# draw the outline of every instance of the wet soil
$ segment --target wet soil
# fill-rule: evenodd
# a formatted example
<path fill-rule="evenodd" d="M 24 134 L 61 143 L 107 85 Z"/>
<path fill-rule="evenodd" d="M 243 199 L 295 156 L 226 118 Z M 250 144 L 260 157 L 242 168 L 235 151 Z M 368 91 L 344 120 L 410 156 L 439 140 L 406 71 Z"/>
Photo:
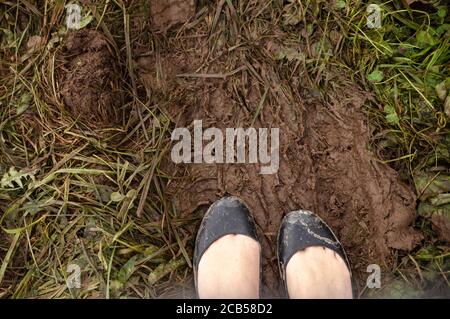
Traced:
<path fill-rule="evenodd" d="M 281 75 L 275 60 L 267 60 L 263 56 L 277 45 L 276 39 L 284 37 L 280 30 L 273 28 L 273 36 L 266 36 L 269 40 L 254 44 L 250 59 L 245 49 L 228 52 L 218 44 L 216 58 L 210 58 L 214 63 L 205 63 L 210 43 L 207 37 L 196 37 L 192 40 L 173 41 L 169 47 L 136 57 L 141 81 L 172 119 L 176 127 L 189 127 L 192 133 L 193 120 L 203 120 L 203 129 L 214 127 L 222 129 L 239 127 L 280 128 L 280 166 L 277 173 L 270 175 L 260 175 L 260 164 L 174 164 L 167 156 L 164 167 L 172 178 L 165 191 L 181 216 L 187 216 L 203 210 L 223 195 L 237 196 L 246 203 L 256 220 L 263 251 L 263 282 L 266 296 L 277 296 L 281 290 L 276 260 L 276 237 L 282 217 L 290 211 L 300 209 L 311 210 L 325 220 L 337 235 L 347 252 L 358 288 L 365 286 L 368 264 L 379 264 L 385 272 L 391 270 L 398 250 L 409 251 L 423 238 L 412 227 L 415 216 L 416 198 L 411 189 L 400 182 L 396 172 L 378 161 L 367 148 L 370 134 L 362 107 L 368 95 L 343 75 L 336 76 L 337 85 L 330 87 L 330 95 L 327 103 L 313 96 L 309 89 L 303 88 L 301 76 L 287 79 Z M 171 21 L 181 22 L 187 15 L 165 5 L 164 14 L 152 17 L 168 27 L 172 26 Z M 180 1 L 169 1 L 172 8 L 182 5 Z M 259 117 L 253 117 L 260 110 Z"/>
<path fill-rule="evenodd" d="M 176 0 L 168 0 L 164 1 L 150 1 L 150 6 L 152 25 L 155 29 L 164 30 L 164 31 L 177 24 L 182 23 L 186 21 L 194 15 L 195 7 L 195 0 L 186 0 L 182 1 Z"/>
<path fill-rule="evenodd" d="M 119 120 L 118 109 L 122 104 L 122 95 L 120 89 L 120 75 L 117 62 L 110 45 L 101 32 L 86 29 L 78 31 L 70 31 L 65 42 L 65 46 L 58 58 L 58 62 L 56 71 L 59 90 L 66 109 L 72 117 L 86 123 L 95 125 L 95 127 L 112 125 Z"/>
<path fill-rule="evenodd" d="M 434 214 L 431 219 L 433 225 L 433 229 L 437 231 L 438 238 L 444 242 L 450 242 L 450 219 L 449 214 L 445 215 L 444 216 L 445 212 L 444 214 Z"/>
<path fill-rule="evenodd" d="M 203 120 L 203 129 L 214 127 L 221 129 L 247 127 L 280 129 L 280 168 L 275 174 L 260 175 L 260 164 L 174 164 L 167 154 L 161 167 L 171 178 L 164 191 L 180 216 L 188 216 L 202 210 L 224 195 L 237 196 L 246 203 L 256 220 L 263 253 L 263 280 L 265 296 L 277 296 L 281 290 L 276 260 L 276 237 L 282 217 L 291 210 L 305 209 L 313 211 L 329 224 L 345 248 L 358 286 L 363 287 L 367 277 L 366 269 L 369 264 L 379 264 L 385 272 L 391 270 L 398 250 L 409 251 L 421 240 L 421 235 L 412 228 L 415 216 L 415 197 L 410 188 L 400 182 L 396 172 L 378 161 L 367 148 L 370 134 L 362 107 L 367 97 L 366 93 L 341 74 L 336 79 L 341 83 L 333 87 L 327 102 L 320 100 L 301 84 L 301 77 L 286 78 L 280 75 L 276 61 L 260 58 L 260 52 L 266 52 L 271 42 L 255 43 L 250 54 L 245 47 L 225 50 L 218 41 L 216 52 L 220 52 L 212 64 L 204 62 L 211 44 L 206 36 L 199 35 L 173 40 L 164 48 L 134 50 L 138 78 L 154 101 L 172 120 L 175 127 L 187 127 L 192 129 L 193 120 Z M 113 58 L 106 40 L 97 32 L 87 30 L 69 35 L 64 53 L 65 63 L 59 78 L 61 93 L 70 112 L 89 121 L 101 118 L 115 118 L 116 100 L 114 96 L 116 81 Z M 177 23 L 181 23 L 193 14 L 193 3 L 170 0 L 163 3 L 151 1 L 152 28 L 167 30 Z M 281 36 L 274 30 L 273 39 Z"/>
<path fill-rule="evenodd" d="M 369 264 L 378 264 L 384 269 L 391 268 L 394 250 L 411 250 L 422 237 L 412 227 L 415 211 L 415 197 L 412 191 L 400 182 L 395 171 L 376 160 L 366 148 L 369 138 L 369 131 L 361 108 L 365 100 L 365 93 L 355 87 L 347 87 L 341 92 L 340 99 L 324 105 L 314 98 L 303 98 L 295 93 L 290 84 L 280 79 L 273 73 L 270 77 L 271 102 L 264 106 L 253 127 L 280 128 L 280 167 L 277 173 L 270 175 L 260 175 L 260 164 L 174 164 L 167 158 L 167 169 L 174 178 L 165 191 L 182 216 L 187 216 L 209 205 L 222 196 L 231 195 L 241 198 L 249 208 L 256 220 L 263 249 L 263 277 L 267 295 L 277 295 L 280 289 L 276 259 L 276 237 L 282 217 L 291 210 L 306 209 L 315 212 L 327 222 L 337 235 L 347 252 L 356 279 L 361 287 L 365 282 L 366 269 Z M 256 82 L 249 80 L 245 98 L 246 107 L 234 100 L 234 82 L 226 79 L 185 79 L 181 81 L 176 75 L 194 71 L 201 63 L 195 55 L 179 55 L 174 51 L 140 59 L 142 79 L 147 86 L 168 99 L 165 107 L 178 127 L 191 127 L 194 120 L 203 120 L 203 128 L 216 127 L 221 129 L 252 126 L 253 116 L 258 107 L 263 95 Z M 214 69 L 214 73 L 228 73 L 223 62 L 224 69 Z M 157 76 L 157 68 L 163 71 L 164 76 Z M 284 94 L 285 90 L 290 90 L 291 96 Z"/>

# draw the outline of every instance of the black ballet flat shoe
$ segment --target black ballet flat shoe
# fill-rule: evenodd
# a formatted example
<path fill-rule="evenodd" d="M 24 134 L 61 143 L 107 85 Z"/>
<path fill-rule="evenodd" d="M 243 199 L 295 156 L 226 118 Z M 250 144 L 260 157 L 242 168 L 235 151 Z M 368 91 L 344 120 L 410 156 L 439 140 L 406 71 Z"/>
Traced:
<path fill-rule="evenodd" d="M 197 234 L 193 262 L 195 286 L 196 292 L 198 297 L 198 269 L 200 261 L 205 251 L 216 241 L 225 235 L 238 234 L 247 236 L 259 242 L 256 230 L 256 225 L 253 218 L 245 204 L 235 197 L 225 197 L 212 204 L 204 216 Z"/>
<path fill-rule="evenodd" d="M 284 217 L 279 230 L 277 244 L 278 259 L 280 275 L 283 280 L 286 297 L 289 297 L 288 292 L 286 278 L 286 268 L 289 261 L 294 254 L 309 247 L 316 246 L 320 246 L 328 248 L 337 253 L 345 262 L 352 278 L 349 262 L 345 252 L 342 246 L 328 225 L 318 216 L 310 211 L 298 210 L 289 213 Z M 352 279 L 352 288 L 354 286 Z M 356 292 L 352 291 L 353 295 Z"/>

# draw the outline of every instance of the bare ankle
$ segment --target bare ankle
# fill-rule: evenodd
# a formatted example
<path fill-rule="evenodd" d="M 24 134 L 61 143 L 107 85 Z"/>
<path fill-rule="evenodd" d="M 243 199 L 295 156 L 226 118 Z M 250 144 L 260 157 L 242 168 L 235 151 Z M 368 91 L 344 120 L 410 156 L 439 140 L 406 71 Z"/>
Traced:
<path fill-rule="evenodd" d="M 324 247 L 314 246 L 298 252 L 292 256 L 286 268 L 287 285 L 290 298 L 304 298 L 308 299 L 313 298 L 352 298 L 352 289 L 350 273 L 343 259 L 333 251 Z"/>
<path fill-rule="evenodd" d="M 260 257 L 260 246 L 258 242 L 251 238 L 244 235 L 227 235 L 214 242 L 205 252 L 200 261 L 198 271 L 198 293 L 200 298 L 259 298 Z"/>

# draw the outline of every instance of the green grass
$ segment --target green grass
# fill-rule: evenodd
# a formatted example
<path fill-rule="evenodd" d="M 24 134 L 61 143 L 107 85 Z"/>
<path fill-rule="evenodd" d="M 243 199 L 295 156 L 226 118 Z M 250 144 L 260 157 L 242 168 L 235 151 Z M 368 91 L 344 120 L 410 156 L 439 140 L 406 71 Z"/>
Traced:
<path fill-rule="evenodd" d="M 129 98 L 123 107 L 131 117 L 122 119 L 122 127 L 98 130 L 83 126 L 65 113 L 55 80 L 56 58 L 64 40 L 64 1 L 16 1 L 0 3 L 0 180 L 1 231 L 0 236 L 0 297 L 98 298 L 119 297 L 151 297 L 170 296 L 181 291 L 191 295 L 192 281 L 191 264 L 192 244 L 200 217 L 181 218 L 164 195 L 163 186 L 171 181 L 160 166 L 171 127 L 170 120 L 158 106 L 148 106 L 142 98 L 142 88 L 134 72 L 131 49 L 139 37 L 131 32 L 130 17 L 139 13 L 149 14 L 145 1 L 102 1 L 82 13 L 93 18 L 88 27 L 100 29 L 112 42 L 122 68 L 123 91 Z M 380 293 L 392 296 L 418 296 L 423 292 L 439 295 L 449 288 L 450 252 L 448 244 L 441 240 L 432 224 L 435 215 L 450 219 L 450 85 L 449 14 L 443 4 L 435 0 L 436 12 L 412 10 L 395 1 L 379 2 L 382 9 L 382 28 L 370 30 L 366 28 L 366 5 L 360 1 L 249 1 L 239 6 L 257 13 L 244 28 L 267 27 L 273 20 L 288 35 L 277 57 L 279 67 L 285 69 L 285 74 L 300 72 L 305 79 L 305 86 L 325 101 L 335 98 L 333 88 L 340 85 L 335 76 L 340 73 L 372 94 L 365 106 L 372 137 L 370 147 L 380 161 L 386 162 L 398 171 L 402 179 L 413 187 L 418 197 L 418 216 L 416 226 L 426 236 L 423 245 L 409 254 L 399 256 L 395 273 L 398 279 Z M 212 19 L 212 27 L 221 28 L 220 19 L 230 19 L 233 26 L 238 20 L 231 15 L 216 15 L 218 3 L 210 3 L 209 8 L 192 20 Z M 82 273 L 82 289 L 66 289 L 67 266 L 77 263 Z M 45 44 L 26 48 L 32 35 L 40 36 Z M 169 40 L 149 32 L 150 44 Z M 212 44 L 220 37 L 211 32 Z M 199 8 L 209 2 L 199 0 Z"/>
<path fill-rule="evenodd" d="M 95 130 L 79 125 L 64 112 L 55 79 L 56 59 L 65 33 L 64 22 L 64 1 L 48 1 L 43 5 L 34 5 L 29 2 L 14 1 L 1 4 L 2 49 L 0 103 L 1 151 L 0 175 L 2 179 L 0 191 L 0 203 L 2 232 L 1 241 L 0 296 L 17 298 L 32 297 L 64 298 L 71 297 L 154 297 L 166 295 L 189 284 L 184 278 L 190 273 L 184 268 L 191 263 L 185 247 L 191 239 L 197 217 L 188 220 L 179 218 L 164 197 L 160 187 L 170 179 L 158 168 L 165 146 L 170 120 L 155 108 L 144 119 L 151 120 L 152 126 L 146 128 L 146 138 L 142 138 L 136 128 L 143 122 L 137 115 L 124 120 L 124 129 Z M 102 15 L 84 12 L 95 17 L 91 24 L 96 23 L 110 39 L 120 39 L 116 43 L 127 49 L 131 45 L 124 39 L 129 37 L 129 32 L 123 22 L 128 12 L 122 3 L 112 3 L 101 9 Z M 77 264 L 81 269 L 82 289 L 66 289 L 67 269 L 70 264 Z M 47 40 L 45 46 L 28 49 L 24 48 L 31 35 L 37 35 Z M 134 96 L 123 108 L 130 110 L 140 101 L 133 87 L 124 86 L 129 96 Z M 120 54 L 121 64 L 128 65 L 130 57 L 128 49 L 126 54 Z"/>
<path fill-rule="evenodd" d="M 340 1 L 328 4 L 315 1 L 289 1 L 288 27 L 302 27 L 307 31 L 303 33 L 309 50 L 314 46 L 327 53 L 320 58 L 304 62 L 312 84 L 325 100 L 336 97 L 330 90 L 334 85 L 326 81 L 325 71 L 348 74 L 371 94 L 366 110 L 372 134 L 370 148 L 382 162 L 387 163 L 399 172 L 402 180 L 413 186 L 418 198 L 418 216 L 416 226 L 425 236 L 423 246 L 399 260 L 396 273 L 402 280 L 394 282 L 381 294 L 399 296 L 403 291 L 406 295 L 417 296 L 425 289 L 434 290 L 441 283 L 444 291 L 449 289 L 449 247 L 437 233 L 432 223 L 440 215 L 450 226 L 450 207 L 448 198 L 450 193 L 450 31 L 448 7 L 442 2 L 434 1 L 434 10 L 420 11 L 405 6 L 400 1 L 370 2 L 379 4 L 382 14 L 381 27 L 372 29 L 366 27 L 367 17 L 365 4 L 361 1 Z M 289 19 L 294 14 L 303 13 L 300 19 Z"/>

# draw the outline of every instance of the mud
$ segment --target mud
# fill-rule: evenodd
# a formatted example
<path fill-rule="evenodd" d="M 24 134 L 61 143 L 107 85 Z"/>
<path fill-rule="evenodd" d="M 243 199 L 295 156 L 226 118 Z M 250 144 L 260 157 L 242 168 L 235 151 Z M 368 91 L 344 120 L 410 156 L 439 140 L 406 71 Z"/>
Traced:
<path fill-rule="evenodd" d="M 71 31 L 67 36 L 64 49 L 58 57 L 58 64 L 56 72 L 59 90 L 66 109 L 74 118 L 86 123 L 96 126 L 111 126 L 119 120 L 118 109 L 122 104 L 122 95 L 120 89 L 120 72 L 117 66 L 117 61 L 108 42 L 102 33 L 92 30 Z"/>
<path fill-rule="evenodd" d="M 434 214 L 431 219 L 433 225 L 433 229 L 436 230 L 439 239 L 444 242 L 450 243 L 450 216 L 448 215 L 442 214 L 443 215 L 438 214 Z"/>
<path fill-rule="evenodd" d="M 368 264 L 379 264 L 383 271 L 392 271 L 398 251 L 411 251 L 423 237 L 413 229 L 416 199 L 412 190 L 400 182 L 397 173 L 386 165 L 379 162 L 366 148 L 370 135 L 362 107 L 368 95 L 343 74 L 328 74 L 330 91 L 327 103 L 321 102 L 311 90 L 304 88 L 301 76 L 286 78 L 280 69 L 275 58 L 267 59 L 268 51 L 280 45 L 283 32 L 275 28 L 266 38 L 275 40 L 260 41 L 227 51 L 222 38 L 210 42 L 207 36 L 187 34 L 168 42 L 166 47 L 133 56 L 138 65 L 138 76 L 156 104 L 170 116 L 176 127 L 192 127 L 194 120 L 203 120 L 203 127 L 230 128 L 247 127 L 280 129 L 280 167 L 276 174 L 260 175 L 260 164 L 174 164 L 168 154 L 161 168 L 172 177 L 164 191 L 180 216 L 186 216 L 205 211 L 210 204 L 224 195 L 237 196 L 246 203 L 255 218 L 262 246 L 264 296 L 278 296 L 281 289 L 276 260 L 276 239 L 279 226 L 284 215 L 293 210 L 303 209 L 315 212 L 332 228 L 346 250 L 357 285 L 360 289 L 366 284 Z M 174 1 L 181 7 L 183 2 L 172 0 L 160 4 L 153 1 L 153 23 L 171 26 L 171 13 L 159 15 L 154 12 L 171 12 Z M 197 28 L 204 31 L 211 26 L 207 22 Z M 208 51 L 212 44 L 216 53 Z M 259 117 L 253 117 L 260 110 Z"/>
<path fill-rule="evenodd" d="M 259 175 L 259 164 L 185 164 L 176 166 L 167 159 L 167 169 L 176 177 L 165 190 L 182 215 L 190 215 L 224 195 L 233 195 L 243 199 L 255 217 L 263 247 L 264 265 L 264 281 L 268 295 L 278 295 L 279 283 L 276 261 L 276 235 L 283 215 L 293 210 L 306 209 L 315 212 L 327 222 L 337 235 L 345 248 L 357 280 L 361 285 L 365 282 L 367 265 L 376 263 L 385 269 L 389 269 L 394 249 L 411 250 L 422 237 L 412 229 L 415 209 L 415 196 L 409 188 L 399 182 L 397 174 L 390 168 L 376 161 L 366 148 L 369 133 L 361 107 L 365 100 L 365 94 L 356 87 L 346 88 L 340 95 L 341 99 L 326 105 L 318 103 L 316 99 L 289 98 L 281 92 L 290 86 L 271 73 L 271 90 L 275 103 L 264 107 L 255 127 L 280 127 L 280 169 L 276 175 Z M 194 119 L 202 119 L 204 128 L 249 127 L 262 95 L 255 82 L 250 82 L 246 99 L 248 109 L 244 108 L 233 99 L 233 81 L 213 79 L 189 79 L 181 83 L 175 75 L 186 72 L 179 66 L 189 64 L 195 71 L 195 65 L 179 61 L 195 61 L 195 57 L 176 57 L 173 53 L 142 59 L 141 77 L 150 89 L 158 81 L 157 90 L 168 98 L 165 107 L 179 127 L 189 127 Z M 157 78 L 156 64 L 163 70 L 164 76 Z M 157 61 L 152 70 L 150 61 Z M 177 95 L 180 89 L 184 95 Z"/>
<path fill-rule="evenodd" d="M 161 30 L 166 31 L 173 26 L 177 24 L 185 22 L 194 15 L 195 9 L 195 0 L 186 0 L 182 1 L 176 0 L 168 0 L 164 1 L 154 0 L 150 0 L 150 8 L 152 20 L 152 26 L 157 29 Z"/>

